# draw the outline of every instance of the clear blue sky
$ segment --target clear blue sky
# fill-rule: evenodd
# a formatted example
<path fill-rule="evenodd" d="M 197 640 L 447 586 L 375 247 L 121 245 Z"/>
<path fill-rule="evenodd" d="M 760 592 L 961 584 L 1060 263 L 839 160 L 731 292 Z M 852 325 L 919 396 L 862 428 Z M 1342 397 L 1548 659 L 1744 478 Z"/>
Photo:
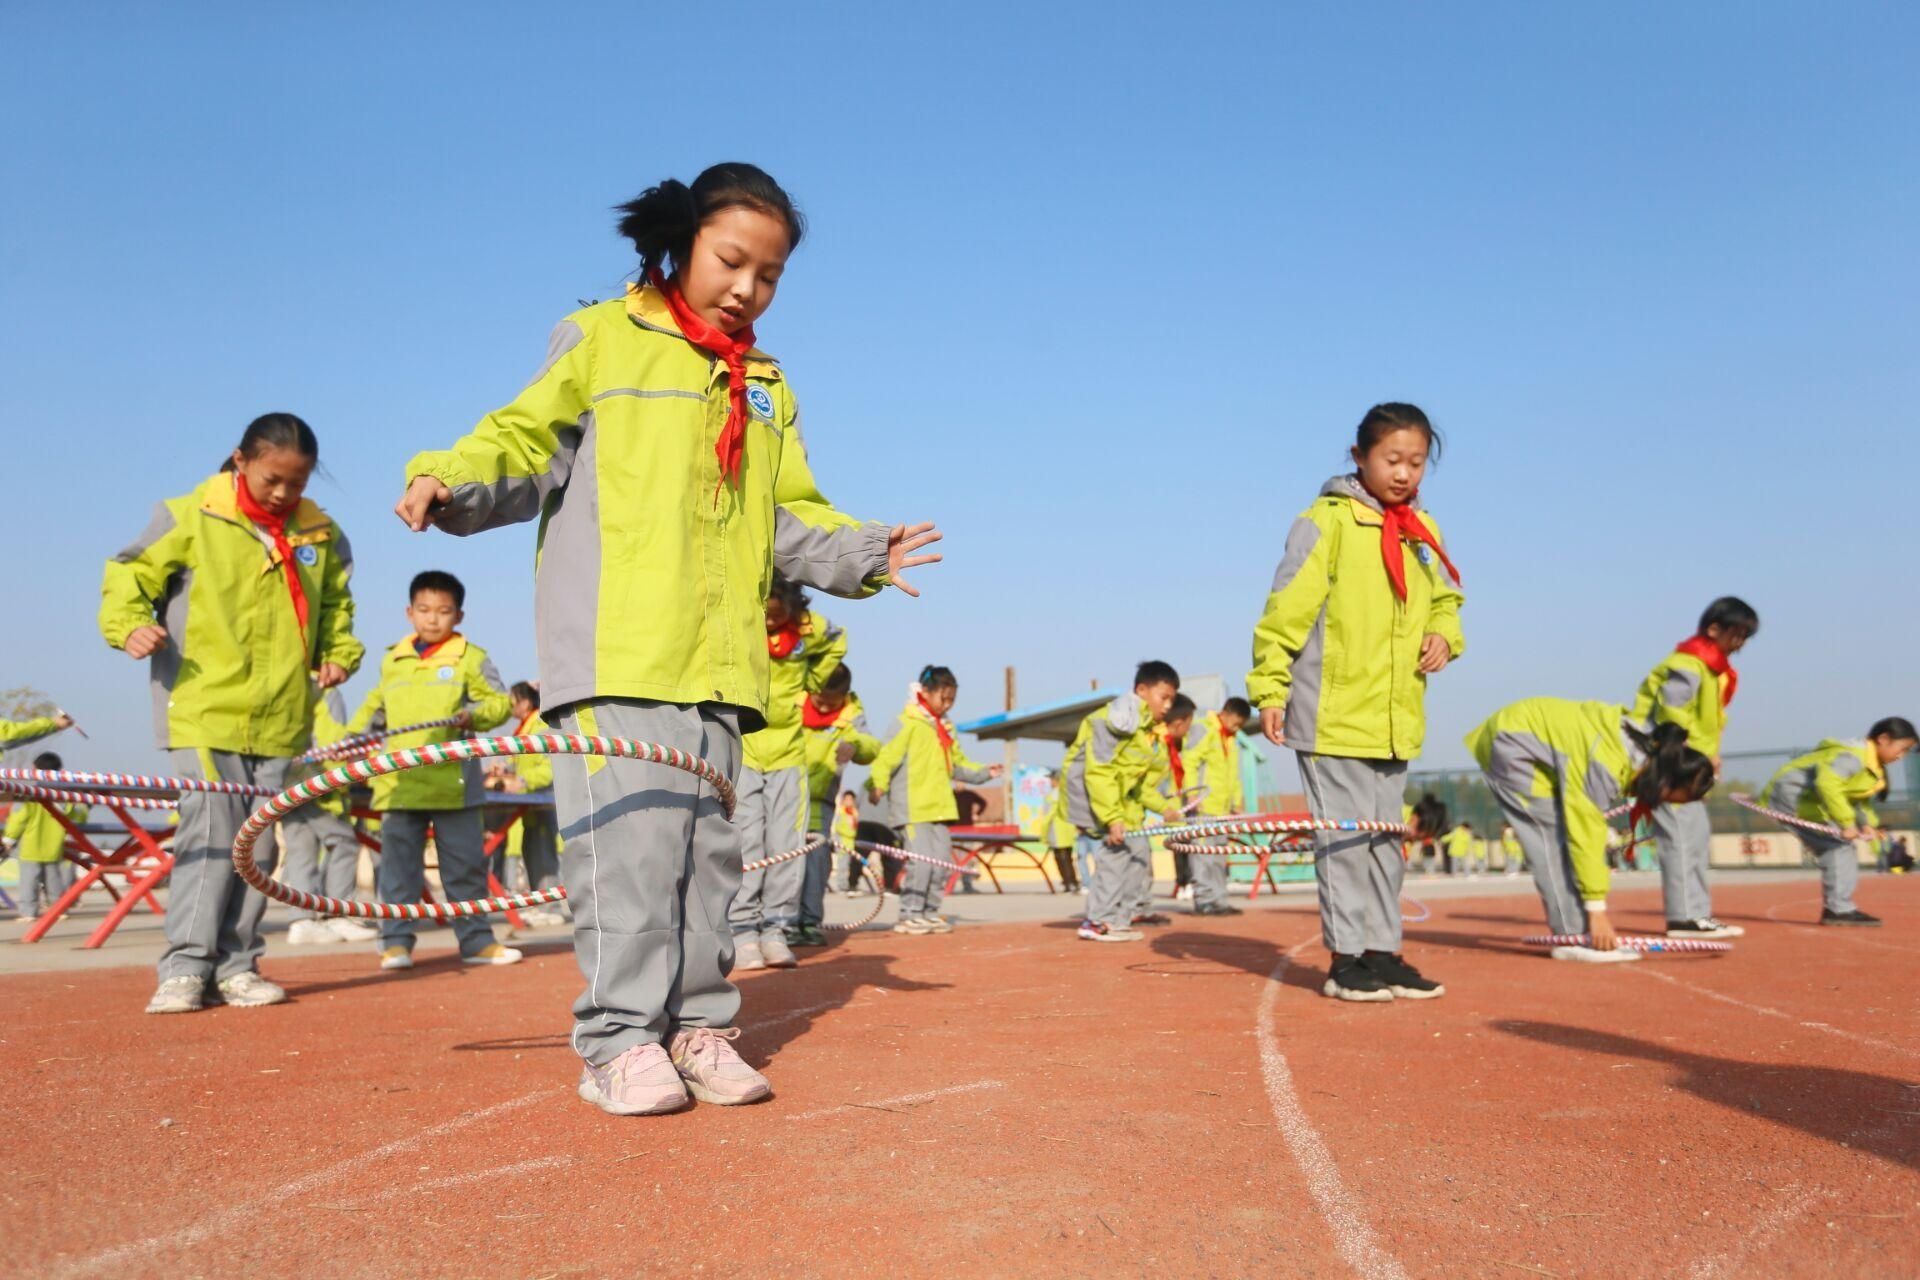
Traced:
<path fill-rule="evenodd" d="M 1912 507 L 1920 323 L 1914 9 L 1896 4 L 1163 6 L 1151 20 L 1110 5 L 785 5 L 261 6 L 9 5 L 1 16 L 0 415 L 6 430 L 7 621 L 0 629 L 0 682 L 48 689 L 93 731 L 68 757 L 95 766 L 151 764 L 144 670 L 101 644 L 94 624 L 100 561 L 141 529 L 151 505 L 206 476 L 256 413 L 287 408 L 316 425 L 329 475 L 312 490 L 354 538 L 362 636 L 376 649 L 403 634 L 404 583 L 421 567 L 451 568 L 471 585 L 469 631 L 512 677 L 532 672 L 531 527 L 470 540 L 408 535 L 389 513 L 411 452 L 445 445 L 523 384 L 558 316 L 618 289 L 632 262 L 607 210 L 652 182 L 724 158 L 760 162 L 798 194 L 814 224 L 760 333 L 794 378 L 822 486 L 845 509 L 870 518 L 939 520 L 950 562 L 921 576 L 925 596 L 826 606 L 849 629 L 860 688 L 885 713 L 927 660 L 959 669 L 962 717 L 996 710 L 1006 663 L 1034 702 L 1121 680 L 1142 656 L 1243 681 L 1251 633 L 1290 519 L 1337 468 L 1354 421 L 1377 399 L 1420 402 L 1449 435 L 1446 458 L 1425 490 L 1466 577 L 1468 656 L 1433 684 L 1428 764 L 1464 763 L 1459 735 L 1503 702 L 1536 693 L 1621 700 L 1716 593 L 1744 594 L 1763 614 L 1728 742 L 1732 750 L 1856 733 L 1882 713 L 1915 714 Z"/>

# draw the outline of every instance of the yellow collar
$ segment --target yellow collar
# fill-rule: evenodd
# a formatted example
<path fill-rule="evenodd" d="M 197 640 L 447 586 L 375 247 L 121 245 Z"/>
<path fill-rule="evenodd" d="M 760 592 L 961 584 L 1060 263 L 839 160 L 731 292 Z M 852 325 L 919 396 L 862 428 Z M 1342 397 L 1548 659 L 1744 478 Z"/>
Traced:
<path fill-rule="evenodd" d="M 677 336 L 683 336 L 661 292 L 651 284 L 629 284 L 626 289 L 625 308 L 630 319 L 648 328 Z M 756 346 L 747 353 L 746 370 L 748 376 L 779 380 L 782 376 L 779 366 L 773 357 Z"/>
<path fill-rule="evenodd" d="M 232 472 L 219 472 L 201 486 L 201 511 L 233 523 L 252 526 L 239 511 L 235 489 L 238 479 Z M 314 503 L 303 496 L 286 525 L 287 540 L 293 544 L 325 540 L 331 533 L 331 519 Z"/>
<path fill-rule="evenodd" d="M 427 658 L 422 659 L 415 647 L 418 633 L 411 633 L 392 647 L 389 652 L 390 656 L 405 656 L 416 660 L 448 663 L 456 661 L 465 653 L 468 643 L 463 634 L 456 632 Z"/>

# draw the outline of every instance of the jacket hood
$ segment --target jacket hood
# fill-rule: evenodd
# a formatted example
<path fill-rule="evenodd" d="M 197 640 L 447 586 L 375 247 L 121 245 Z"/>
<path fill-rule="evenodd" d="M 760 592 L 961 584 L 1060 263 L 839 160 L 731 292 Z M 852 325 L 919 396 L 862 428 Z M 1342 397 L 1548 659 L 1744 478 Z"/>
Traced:
<path fill-rule="evenodd" d="M 1383 505 L 1360 481 L 1357 473 L 1347 473 L 1329 478 L 1320 491 L 1320 496 L 1348 497 L 1376 512 L 1383 512 Z M 1417 511 L 1424 509 L 1417 496 L 1408 505 Z"/>

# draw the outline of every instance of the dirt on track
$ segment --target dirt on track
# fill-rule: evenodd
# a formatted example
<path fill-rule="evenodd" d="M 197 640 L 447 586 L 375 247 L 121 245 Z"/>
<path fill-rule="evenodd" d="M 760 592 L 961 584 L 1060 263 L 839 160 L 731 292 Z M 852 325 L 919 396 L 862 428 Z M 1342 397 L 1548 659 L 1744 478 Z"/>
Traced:
<path fill-rule="evenodd" d="M 1818 891 L 1809 882 L 1718 886 L 1720 915 L 1751 930 L 1730 957 L 1675 956 L 1604 968 L 1555 963 L 1518 945 L 1539 919 L 1529 898 L 1448 898 L 1408 931 L 1407 957 L 1449 986 L 1445 999 L 1361 1007 L 1321 999 L 1317 916 L 1303 904 L 1217 921 L 1182 916 L 1141 945 L 1085 945 L 1066 923 L 985 925 L 930 939 L 865 932 L 789 971 L 747 975 L 740 1048 L 773 1079 L 778 1096 L 761 1106 L 617 1121 L 576 1100 L 566 1010 L 580 982 L 568 951 L 547 948 L 515 968 L 477 971 L 437 958 L 404 975 L 380 975 L 365 952 L 266 963 L 294 996 L 286 1007 L 147 1018 L 151 971 L 131 969 L 0 978 L 6 1021 L 0 1056 L 14 1106 L 4 1180 L 5 1267 L 25 1276 L 527 1276 L 735 1274 L 1362 1276 L 1913 1276 L 1920 1266 L 1920 1008 L 1910 974 L 1920 955 L 1920 879 L 1872 879 L 1862 897 L 1890 926 L 1874 932 L 1814 929 Z M 1626 929 L 1658 929 L 1658 894 L 1638 891 L 1615 906 Z"/>

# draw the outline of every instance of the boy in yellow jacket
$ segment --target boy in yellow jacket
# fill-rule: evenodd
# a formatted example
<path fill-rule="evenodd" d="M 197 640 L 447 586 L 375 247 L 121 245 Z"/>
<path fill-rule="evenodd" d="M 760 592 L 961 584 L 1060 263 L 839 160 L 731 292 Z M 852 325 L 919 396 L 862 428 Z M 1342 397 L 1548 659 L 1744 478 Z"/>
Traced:
<path fill-rule="evenodd" d="M 462 724 L 387 737 L 387 751 L 458 739 L 469 728 L 489 730 L 506 721 L 512 699 L 487 654 L 456 631 L 464 616 L 465 587 L 452 574 L 428 570 L 415 576 L 410 586 L 407 617 L 414 630 L 384 655 L 379 681 L 348 725 L 349 734 L 458 716 Z M 382 817 L 382 853 L 377 878 L 380 900 L 390 903 L 419 903 L 425 888 L 425 845 L 429 827 L 434 833 L 442 885 L 450 901 L 482 898 L 487 891 L 482 814 L 484 776 L 479 762 L 465 760 L 383 775 L 373 780 L 373 807 Z M 522 953 L 496 943 L 486 917 L 459 917 L 452 923 L 463 960 L 468 964 L 499 965 L 519 962 Z M 416 921 L 382 920 L 380 969 L 411 969 Z"/>
<path fill-rule="evenodd" d="M 1197 816 L 1203 819 L 1224 817 L 1242 812 L 1238 734 L 1251 717 L 1251 706 L 1244 698 L 1229 697 L 1219 711 L 1202 714 L 1187 732 L 1182 752 L 1186 786 L 1198 794 Z M 1189 861 L 1194 915 L 1208 916 L 1238 915 L 1242 912 L 1227 901 L 1229 877 L 1226 857 L 1218 855 L 1194 855 Z"/>
<path fill-rule="evenodd" d="M 844 769 L 849 764 L 873 764 L 882 744 L 868 732 L 863 706 L 853 691 L 851 670 L 842 662 L 826 679 L 819 691 L 802 695 L 801 708 L 809 799 L 808 831 L 832 835 L 832 841 L 808 856 L 798 926 L 787 934 L 791 945 L 823 946 L 826 940 L 822 930 L 826 895 L 833 882 L 844 883 L 854 835 L 850 830 L 842 840 L 835 832 L 835 805 Z"/>
<path fill-rule="evenodd" d="M 1883 921 L 1857 908 L 1853 896 L 1858 882 L 1859 863 L 1853 840 L 1874 834 L 1881 822 L 1872 802 L 1887 790 L 1887 769 L 1915 748 L 1918 735 L 1912 722 L 1903 717 L 1887 717 L 1875 723 L 1862 741 L 1825 740 L 1818 748 L 1789 762 L 1772 777 L 1764 793 L 1768 805 L 1776 810 L 1840 829 L 1838 837 L 1797 827 L 1794 832 L 1822 870 L 1823 908 L 1820 922 L 1823 926 L 1878 927 Z"/>
<path fill-rule="evenodd" d="M 546 806 L 530 806 L 509 831 L 497 873 L 511 891 L 558 888 L 560 845 L 554 809 Z M 551 791 L 553 784 L 553 759 L 547 755 L 531 754 L 512 756 L 489 772 L 487 787 L 516 795 Z M 551 730 L 540 714 L 541 696 L 537 683 L 519 680 L 510 688 L 511 704 L 508 733 L 513 736 L 546 734 Z M 520 912 L 523 923 L 532 928 L 557 926 L 571 920 L 563 902 L 550 907 L 525 908 Z M 520 863 L 520 879 L 510 882 L 508 864 L 516 858 Z"/>
<path fill-rule="evenodd" d="M 74 884 L 74 867 L 65 857 L 66 829 L 40 802 L 14 797 L 3 833 L 20 865 L 18 911 L 25 920 L 38 917 Z M 35 757 L 33 768 L 55 772 L 65 767 L 58 754 L 47 752 Z M 84 822 L 88 809 L 77 804 L 62 809 L 74 823 Z"/>

